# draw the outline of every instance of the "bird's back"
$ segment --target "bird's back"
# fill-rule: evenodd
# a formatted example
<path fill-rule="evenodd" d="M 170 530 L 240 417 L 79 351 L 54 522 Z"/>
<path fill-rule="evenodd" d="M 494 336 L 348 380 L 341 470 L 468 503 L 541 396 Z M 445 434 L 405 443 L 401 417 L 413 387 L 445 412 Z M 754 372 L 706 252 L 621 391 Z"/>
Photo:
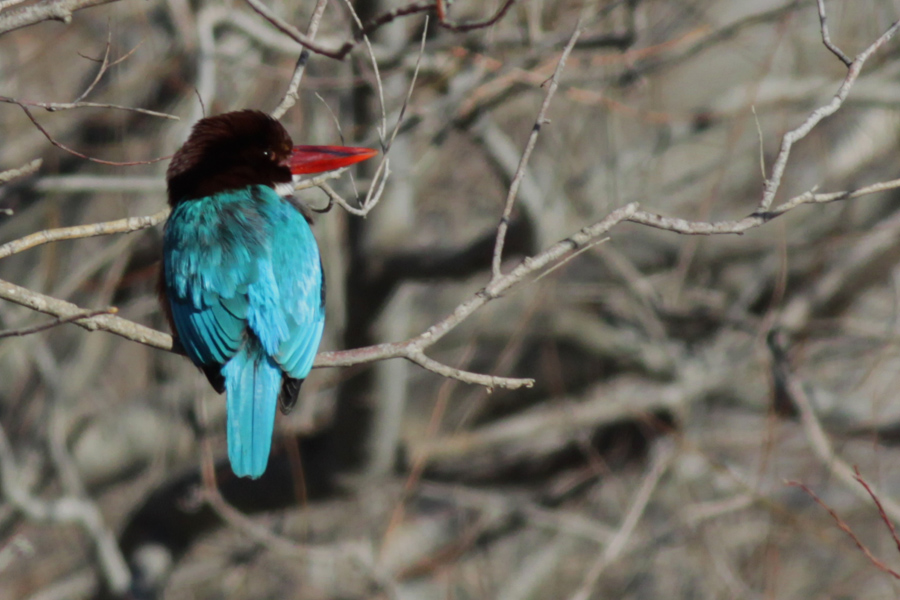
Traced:
<path fill-rule="evenodd" d="M 167 224 L 164 243 L 165 286 L 177 335 L 191 360 L 209 373 L 218 371 L 224 378 L 227 395 L 229 455 L 236 474 L 257 477 L 264 471 L 270 448 L 276 406 L 283 379 L 302 380 L 309 372 L 321 338 L 324 319 L 322 270 L 318 249 L 310 228 L 303 215 L 267 186 L 250 186 L 244 190 L 230 191 L 176 205 Z"/>

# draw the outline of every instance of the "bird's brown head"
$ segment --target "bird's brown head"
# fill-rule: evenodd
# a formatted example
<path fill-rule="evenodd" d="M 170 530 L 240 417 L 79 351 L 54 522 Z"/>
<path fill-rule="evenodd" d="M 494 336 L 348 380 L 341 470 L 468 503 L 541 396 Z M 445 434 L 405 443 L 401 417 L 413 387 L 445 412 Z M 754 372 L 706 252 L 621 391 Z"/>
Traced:
<path fill-rule="evenodd" d="M 270 186 L 291 181 L 290 159 L 292 151 L 292 142 L 288 133 L 279 122 L 263 112 L 252 110 L 243 110 L 205 118 L 195 124 L 188 139 L 174 156 L 167 170 L 167 179 L 170 204 L 212 195 L 216 193 L 244 188 L 253 184 Z"/>
<path fill-rule="evenodd" d="M 172 206 L 182 201 L 206 197 L 221 192 L 242 189 L 251 185 L 263 185 L 274 187 L 278 184 L 291 182 L 293 174 L 315 173 L 339 168 L 373 157 L 377 152 L 369 149 L 334 146 L 293 146 L 290 136 L 279 122 L 265 113 L 254 110 L 240 110 L 202 119 L 195 124 L 187 141 L 175 154 L 167 170 L 169 201 Z"/>

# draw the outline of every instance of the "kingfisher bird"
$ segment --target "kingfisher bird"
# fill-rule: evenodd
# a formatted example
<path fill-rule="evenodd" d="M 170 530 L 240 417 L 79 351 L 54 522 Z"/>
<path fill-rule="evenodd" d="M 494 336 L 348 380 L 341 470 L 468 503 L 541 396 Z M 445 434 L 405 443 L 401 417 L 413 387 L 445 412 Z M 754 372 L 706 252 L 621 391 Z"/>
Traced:
<path fill-rule="evenodd" d="M 292 191 L 292 175 L 329 171 L 373 157 L 376 150 L 338 146 L 294 146 L 288 133 L 278 121 L 261 111 L 243 110 L 205 118 L 195 124 L 185 144 L 176 152 L 167 170 L 168 201 L 172 210 L 164 229 L 163 258 L 159 288 L 162 305 L 173 332 L 191 361 L 202 370 L 217 393 L 226 392 L 228 457 L 235 475 L 257 479 L 265 470 L 270 452 L 277 404 L 286 413 L 295 405 L 300 386 L 311 369 L 323 332 L 325 285 L 319 250 L 306 215 L 281 196 Z"/>

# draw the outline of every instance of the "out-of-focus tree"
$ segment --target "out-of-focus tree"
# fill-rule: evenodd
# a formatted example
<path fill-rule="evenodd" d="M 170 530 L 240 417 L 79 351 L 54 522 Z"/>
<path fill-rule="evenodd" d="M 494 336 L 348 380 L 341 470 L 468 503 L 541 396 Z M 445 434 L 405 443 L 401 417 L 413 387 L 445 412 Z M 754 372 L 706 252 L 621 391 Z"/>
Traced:
<path fill-rule="evenodd" d="M 888 1 L 712 0 L 342 2 L 303 3 L 63 0 L 0 0 L 0 538 L 0 595 L 4 598 L 424 598 L 881 597 L 894 591 L 889 522 L 900 520 L 896 393 L 900 207 L 896 194 L 898 8 Z M 298 185 L 296 201 L 332 209 L 315 218 L 329 289 L 324 347 L 295 412 L 279 420 L 270 468 L 259 481 L 237 480 L 224 460 L 224 404 L 187 360 L 174 351 L 156 300 L 167 161 L 197 118 L 245 106 L 273 112 L 299 142 L 380 146 L 381 163 Z"/>

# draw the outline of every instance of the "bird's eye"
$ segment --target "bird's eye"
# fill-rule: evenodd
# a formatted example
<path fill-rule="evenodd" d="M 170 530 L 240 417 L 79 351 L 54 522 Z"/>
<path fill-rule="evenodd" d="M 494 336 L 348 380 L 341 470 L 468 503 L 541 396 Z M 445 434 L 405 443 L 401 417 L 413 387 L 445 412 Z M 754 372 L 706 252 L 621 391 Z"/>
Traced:
<path fill-rule="evenodd" d="M 269 150 L 263 150 L 263 156 L 265 156 L 267 158 L 271 158 L 272 154 L 273 153 Z"/>

